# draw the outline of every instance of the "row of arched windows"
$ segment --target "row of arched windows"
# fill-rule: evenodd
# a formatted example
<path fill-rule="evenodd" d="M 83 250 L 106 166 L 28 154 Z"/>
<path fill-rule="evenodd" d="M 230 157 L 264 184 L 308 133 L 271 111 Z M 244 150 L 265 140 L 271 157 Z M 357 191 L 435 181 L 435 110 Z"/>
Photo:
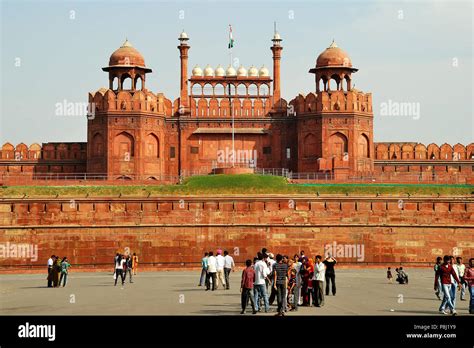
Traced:
<path fill-rule="evenodd" d="M 229 95 L 250 96 L 270 96 L 270 87 L 266 84 L 261 84 L 259 87 L 255 84 L 246 85 L 241 83 L 237 85 L 231 84 L 227 86 L 220 84 L 213 85 L 208 83 L 209 84 L 202 85 L 197 83 L 192 85 L 191 90 L 191 94 L 194 96 L 214 96 L 212 95 L 220 96 Z M 228 90 L 230 85 L 230 91 Z"/>
<path fill-rule="evenodd" d="M 124 131 L 115 136 L 113 142 L 113 156 L 119 160 L 128 161 L 135 155 L 135 138 L 129 133 Z M 160 145 L 159 138 L 153 133 L 149 133 L 145 139 L 145 146 L 144 151 L 145 157 L 152 158 L 160 158 Z M 91 145 L 92 147 L 92 157 L 100 157 L 104 155 L 105 147 L 104 139 L 101 133 L 97 133 L 93 136 Z"/>

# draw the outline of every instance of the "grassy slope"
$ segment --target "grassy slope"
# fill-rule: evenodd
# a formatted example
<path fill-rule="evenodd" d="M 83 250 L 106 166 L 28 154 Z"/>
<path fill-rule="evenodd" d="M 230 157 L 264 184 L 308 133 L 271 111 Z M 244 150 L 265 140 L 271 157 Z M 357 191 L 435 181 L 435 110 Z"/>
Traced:
<path fill-rule="evenodd" d="M 30 197 L 41 196 L 84 196 L 88 194 L 92 196 L 134 196 L 163 195 L 188 195 L 211 194 L 314 194 L 318 192 L 322 194 L 372 194 L 397 195 L 401 194 L 436 195 L 472 195 L 474 191 L 474 185 L 424 185 L 384 184 L 313 184 L 291 185 L 287 184 L 286 179 L 281 177 L 244 174 L 246 175 L 226 175 L 198 176 L 187 179 L 182 185 L 152 185 L 100 186 L 16 186 L 0 188 L 0 197 L 20 197 L 26 194 Z"/>

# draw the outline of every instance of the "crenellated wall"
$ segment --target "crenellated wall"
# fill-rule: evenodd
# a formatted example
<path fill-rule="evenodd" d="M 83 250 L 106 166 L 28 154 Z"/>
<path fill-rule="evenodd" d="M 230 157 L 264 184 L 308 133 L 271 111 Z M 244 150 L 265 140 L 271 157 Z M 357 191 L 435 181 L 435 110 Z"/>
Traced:
<path fill-rule="evenodd" d="M 325 91 L 319 92 L 319 97 L 316 93 L 311 92 L 306 95 L 300 94 L 297 97 L 290 101 L 289 105 L 293 106 L 295 114 L 299 115 L 307 113 L 335 111 L 336 112 L 355 112 L 372 114 L 372 94 L 363 92 L 355 89 L 348 91 L 336 90 L 338 91 Z"/>
<path fill-rule="evenodd" d="M 466 146 L 459 143 L 453 146 L 446 143 L 440 146 L 436 144 L 432 143 L 427 146 L 423 144 L 414 142 L 375 142 L 376 154 L 376 159 L 383 160 L 434 160 L 453 161 L 470 160 L 474 159 L 474 142 Z"/>
<path fill-rule="evenodd" d="M 358 260 L 348 255 L 338 257 L 339 261 L 357 264 L 403 262 L 431 262 L 437 255 L 458 254 L 468 258 L 474 254 L 474 199 L 469 197 L 361 197 L 329 196 L 311 197 L 297 196 L 287 197 L 249 196 L 219 197 L 207 196 L 203 197 L 132 198 L 22 199 L 7 199 L 0 202 L 0 243 L 28 243 L 38 245 L 39 251 L 38 265 L 42 267 L 50 254 L 66 255 L 75 264 L 95 264 L 107 268 L 113 255 L 127 247 L 140 256 L 142 264 L 167 264 L 180 267 L 181 263 L 198 263 L 203 252 L 220 248 L 229 250 L 240 264 L 264 246 L 276 253 L 292 254 L 302 250 L 313 256 L 324 252 L 324 245 L 364 245 L 363 260 Z M 4 270 L 13 264 L 11 259 L 1 259 L 0 269 Z M 33 264 L 30 260 L 16 260 L 14 266 L 19 267 Z"/>
<path fill-rule="evenodd" d="M 172 116 L 172 102 L 161 93 L 154 94 L 148 90 L 142 91 L 143 90 L 131 91 L 126 90 L 116 91 L 110 89 L 102 88 L 93 93 L 89 93 L 89 104 L 93 103 L 93 109 L 95 113 L 106 112 L 121 111 L 125 112 L 130 111 L 153 113 L 160 115 Z M 93 115 L 87 118 L 93 119 Z"/>

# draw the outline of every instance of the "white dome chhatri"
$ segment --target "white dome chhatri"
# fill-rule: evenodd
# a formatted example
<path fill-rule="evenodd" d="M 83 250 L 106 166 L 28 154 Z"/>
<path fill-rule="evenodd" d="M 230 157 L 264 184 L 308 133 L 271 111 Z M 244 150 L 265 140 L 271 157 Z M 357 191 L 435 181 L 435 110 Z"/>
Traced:
<path fill-rule="evenodd" d="M 207 77 L 213 77 L 214 75 L 214 69 L 208 64 L 204 70 L 204 76 Z"/>
<path fill-rule="evenodd" d="M 248 71 L 248 76 L 251 77 L 257 77 L 259 76 L 259 72 L 257 68 L 253 66 L 251 66 Z"/>
<path fill-rule="evenodd" d="M 237 74 L 235 69 L 230 65 L 229 65 L 226 71 L 226 76 L 236 76 Z"/>
<path fill-rule="evenodd" d="M 245 77 L 247 76 L 247 70 L 241 65 L 238 70 L 237 73 L 238 76 Z"/>
<path fill-rule="evenodd" d="M 264 65 L 260 68 L 259 72 L 259 76 L 262 77 L 268 77 L 269 75 L 269 71 Z"/>
<path fill-rule="evenodd" d="M 218 65 L 215 70 L 215 76 L 217 77 L 221 77 L 225 76 L 225 71 L 222 67 L 221 65 Z"/>
<path fill-rule="evenodd" d="M 197 65 L 193 68 L 192 73 L 192 75 L 195 76 L 203 76 L 203 72 L 201 68 Z"/>

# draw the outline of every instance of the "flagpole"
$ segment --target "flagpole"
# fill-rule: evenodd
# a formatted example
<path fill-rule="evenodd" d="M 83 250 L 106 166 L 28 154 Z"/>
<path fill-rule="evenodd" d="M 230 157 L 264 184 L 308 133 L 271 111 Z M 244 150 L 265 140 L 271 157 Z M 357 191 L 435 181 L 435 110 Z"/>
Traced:
<path fill-rule="evenodd" d="M 232 119 L 232 168 L 236 167 L 235 166 L 235 134 L 234 117 L 233 106 L 231 92 L 231 87 L 229 83 L 229 97 L 230 111 Z M 232 66 L 232 51 L 233 45 L 232 28 L 230 24 L 229 27 L 229 50 L 230 62 L 230 66 Z"/>

